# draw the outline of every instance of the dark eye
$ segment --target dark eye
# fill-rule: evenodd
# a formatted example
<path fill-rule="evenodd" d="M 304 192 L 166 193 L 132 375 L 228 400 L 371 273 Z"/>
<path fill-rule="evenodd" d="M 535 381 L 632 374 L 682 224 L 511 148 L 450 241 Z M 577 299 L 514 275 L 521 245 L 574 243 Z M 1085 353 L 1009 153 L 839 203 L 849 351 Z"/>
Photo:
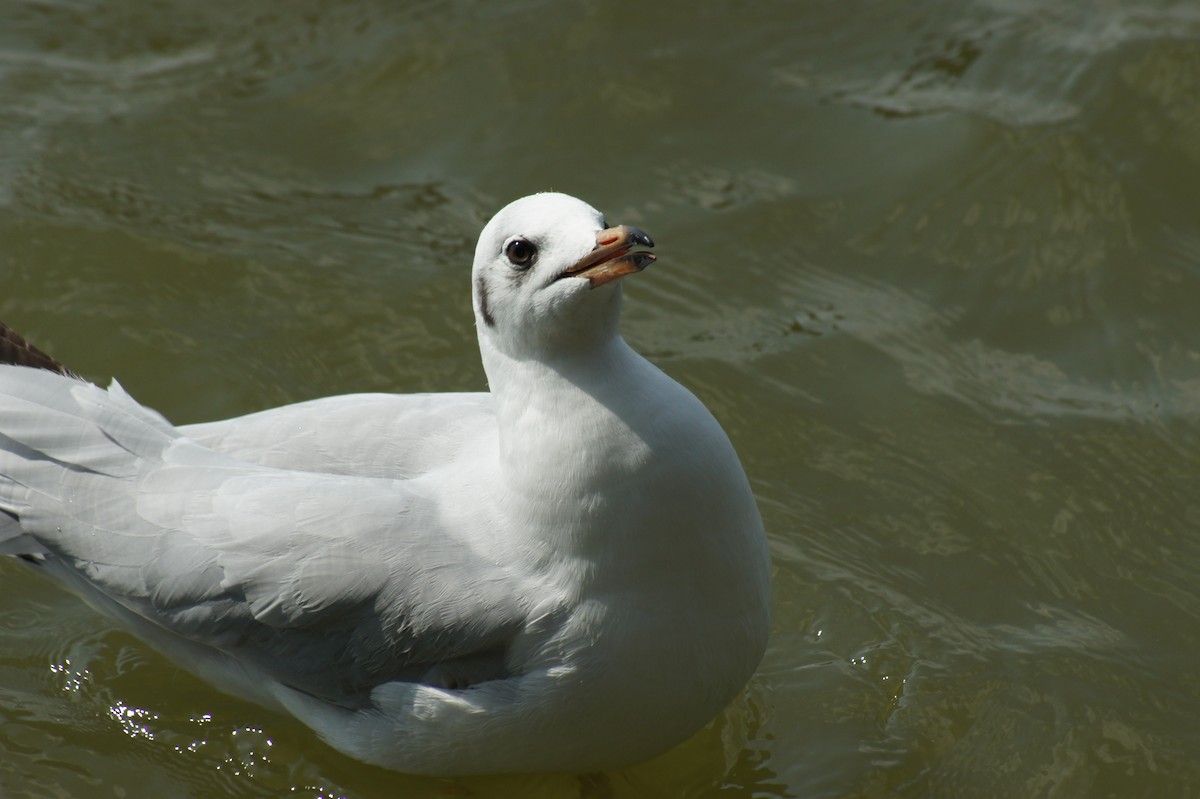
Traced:
<path fill-rule="evenodd" d="M 504 251 L 508 259 L 513 266 L 522 269 L 526 269 L 532 264 L 537 252 L 536 246 L 524 238 L 516 238 L 506 244 Z"/>

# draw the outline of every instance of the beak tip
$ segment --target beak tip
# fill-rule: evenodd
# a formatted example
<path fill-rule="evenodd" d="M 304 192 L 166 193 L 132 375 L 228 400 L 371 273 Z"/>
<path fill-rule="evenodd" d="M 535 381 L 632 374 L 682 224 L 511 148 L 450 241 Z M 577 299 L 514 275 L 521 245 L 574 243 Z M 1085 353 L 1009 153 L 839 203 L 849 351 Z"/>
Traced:
<path fill-rule="evenodd" d="M 655 244 L 652 238 L 644 231 L 638 228 L 630 227 L 630 241 L 636 244 L 653 248 Z"/>

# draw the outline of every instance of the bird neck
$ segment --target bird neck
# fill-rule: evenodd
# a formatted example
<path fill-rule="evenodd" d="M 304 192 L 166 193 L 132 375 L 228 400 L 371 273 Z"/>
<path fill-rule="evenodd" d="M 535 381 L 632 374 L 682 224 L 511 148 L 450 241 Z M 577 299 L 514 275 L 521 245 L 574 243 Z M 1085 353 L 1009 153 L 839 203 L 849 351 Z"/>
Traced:
<path fill-rule="evenodd" d="M 485 339 L 481 341 L 482 360 L 496 407 L 502 440 L 518 435 L 535 438 L 568 436 L 579 427 L 591 429 L 605 420 L 615 421 L 625 409 L 624 391 L 635 390 L 649 363 L 631 349 L 614 329 L 610 334 L 585 343 L 534 357 L 514 356 L 494 346 Z"/>
<path fill-rule="evenodd" d="M 654 416 L 668 406 L 672 391 L 683 389 L 634 351 L 616 332 L 586 348 L 539 359 L 517 359 L 482 342 L 481 351 L 497 413 L 500 467 L 512 496 L 529 498 L 531 507 L 562 507 L 566 518 L 576 518 L 581 504 L 599 512 L 614 488 L 633 478 L 652 455 L 651 427 Z"/>

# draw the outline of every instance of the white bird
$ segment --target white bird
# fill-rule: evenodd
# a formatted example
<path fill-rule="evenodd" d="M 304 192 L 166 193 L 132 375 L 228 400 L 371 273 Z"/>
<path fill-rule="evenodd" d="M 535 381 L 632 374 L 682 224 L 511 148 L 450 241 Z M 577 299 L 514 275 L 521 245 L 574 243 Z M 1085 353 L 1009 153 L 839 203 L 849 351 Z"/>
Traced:
<path fill-rule="evenodd" d="M 296 404 L 220 422 L 176 427 L 113 384 L 106 390 L 80 379 L 3 327 L 1 334 L 0 409 L 0 554 L 13 555 L 71 590 L 219 689 L 296 716 L 337 749 L 363 761 L 406 772 L 444 775 L 619 768 L 661 754 L 711 721 L 746 684 L 764 653 L 769 623 L 769 559 L 763 527 L 747 478 L 726 434 L 697 398 L 630 348 L 618 332 L 622 277 L 650 264 L 651 238 L 633 227 L 609 227 L 599 212 L 576 198 L 549 192 L 517 200 L 499 212 L 481 232 L 472 271 L 474 308 L 489 393 L 340 396 Z"/>

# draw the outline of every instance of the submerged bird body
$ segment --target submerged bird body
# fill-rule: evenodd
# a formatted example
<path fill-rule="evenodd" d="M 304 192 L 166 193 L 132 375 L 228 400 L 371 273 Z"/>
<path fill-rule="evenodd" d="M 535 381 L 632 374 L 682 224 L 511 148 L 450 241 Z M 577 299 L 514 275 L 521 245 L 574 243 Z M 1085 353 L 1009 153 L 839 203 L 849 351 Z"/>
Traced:
<path fill-rule="evenodd" d="M 682 741 L 718 714 L 748 680 L 766 647 L 770 568 L 761 522 L 743 470 L 723 430 L 694 396 L 628 347 L 617 331 L 621 277 L 647 265 L 649 239 L 638 230 L 608 229 L 597 212 L 576 199 L 548 193 L 516 201 L 495 217 L 480 235 L 472 278 L 480 347 L 491 391 L 487 394 L 353 395 L 301 403 L 226 421 L 176 428 L 114 386 L 107 390 L 37 366 L 0 366 L 0 554 L 20 555 L 222 689 L 296 716 L 347 755 L 402 771 L 444 774 L 613 768 L 649 758 Z"/>

